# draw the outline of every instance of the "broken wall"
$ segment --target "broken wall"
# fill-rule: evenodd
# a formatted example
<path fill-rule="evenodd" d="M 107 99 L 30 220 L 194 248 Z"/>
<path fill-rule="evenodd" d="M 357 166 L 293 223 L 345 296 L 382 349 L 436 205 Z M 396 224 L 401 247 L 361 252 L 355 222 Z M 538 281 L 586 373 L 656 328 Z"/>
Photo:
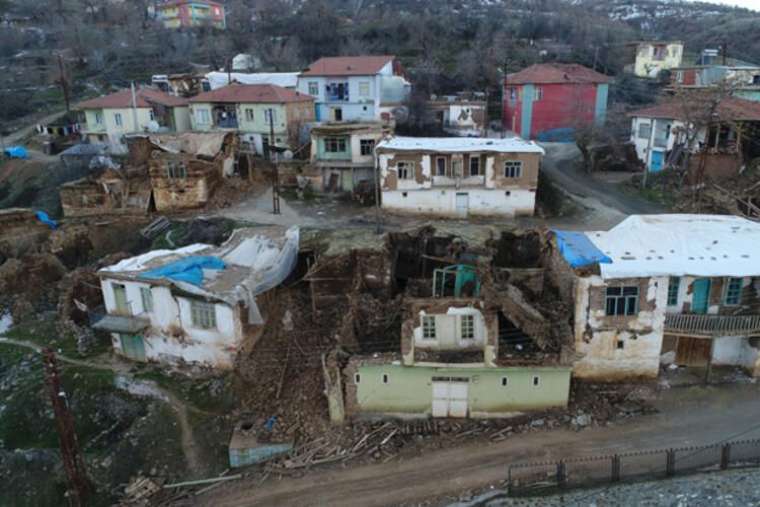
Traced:
<path fill-rule="evenodd" d="M 668 281 L 668 277 L 604 280 L 599 276 L 593 275 L 578 278 L 575 288 L 575 312 L 574 325 L 575 347 L 578 358 L 574 366 L 574 376 L 581 378 L 602 381 L 612 381 L 657 378 L 662 347 Z M 605 287 L 635 286 L 639 288 L 638 313 L 633 315 L 607 316 L 605 306 Z"/>
<path fill-rule="evenodd" d="M 149 171 L 154 198 L 157 211 L 168 211 L 197 208 L 206 205 L 222 179 L 222 174 L 221 160 L 209 161 L 200 159 L 192 155 L 155 152 L 149 163 Z M 171 168 L 184 166 L 184 177 L 181 176 L 182 172 L 178 169 L 180 176 Z"/>

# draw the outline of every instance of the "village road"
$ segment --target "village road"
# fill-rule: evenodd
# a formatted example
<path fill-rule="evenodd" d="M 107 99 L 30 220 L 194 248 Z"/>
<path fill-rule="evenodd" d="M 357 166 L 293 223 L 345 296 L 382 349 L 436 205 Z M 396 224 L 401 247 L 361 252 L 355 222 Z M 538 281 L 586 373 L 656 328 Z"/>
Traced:
<path fill-rule="evenodd" d="M 428 452 L 409 459 L 382 464 L 318 470 L 299 478 L 269 479 L 261 484 L 251 479 L 219 488 L 199 498 L 199 505 L 230 506 L 277 505 L 288 506 L 381 506 L 407 504 L 498 484 L 506 479 L 508 465 L 513 463 L 538 461 L 676 446 L 684 446 L 760 437 L 760 385 L 749 384 L 723 386 L 675 388 L 664 391 L 654 404 L 660 413 L 635 418 L 612 426 L 589 428 L 577 432 L 570 430 L 547 430 L 518 435 L 499 443 L 484 442 Z"/>
<path fill-rule="evenodd" d="M 580 161 L 581 155 L 576 145 L 572 143 L 540 143 L 546 152 L 542 167 L 543 171 L 554 181 L 557 186 L 566 192 L 584 199 L 592 199 L 625 215 L 637 214 L 660 213 L 666 212 L 663 208 L 655 203 L 639 197 L 622 192 L 616 185 L 593 177 L 580 168 Z"/>

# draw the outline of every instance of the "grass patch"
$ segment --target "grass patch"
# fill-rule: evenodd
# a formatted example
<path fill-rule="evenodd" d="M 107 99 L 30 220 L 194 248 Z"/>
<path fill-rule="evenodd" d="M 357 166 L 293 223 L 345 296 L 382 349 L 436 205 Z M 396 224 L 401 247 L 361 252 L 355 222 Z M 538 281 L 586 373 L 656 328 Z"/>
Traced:
<path fill-rule="evenodd" d="M 650 202 L 656 203 L 669 209 L 675 204 L 674 193 L 673 189 L 668 188 L 666 179 L 656 174 L 651 176 L 646 188 L 642 188 L 640 176 L 635 177 L 628 181 L 619 183 L 618 187 L 623 193 L 641 198 Z"/>
<path fill-rule="evenodd" d="M 150 365 L 142 365 L 141 370 L 135 374 L 135 379 L 150 380 L 156 382 L 159 386 L 172 392 L 180 399 L 189 405 L 205 412 L 220 414 L 226 414 L 236 407 L 236 398 L 233 391 L 231 374 L 199 380 L 176 373 L 170 373 Z M 216 390 L 212 388 L 212 384 L 217 386 Z"/>

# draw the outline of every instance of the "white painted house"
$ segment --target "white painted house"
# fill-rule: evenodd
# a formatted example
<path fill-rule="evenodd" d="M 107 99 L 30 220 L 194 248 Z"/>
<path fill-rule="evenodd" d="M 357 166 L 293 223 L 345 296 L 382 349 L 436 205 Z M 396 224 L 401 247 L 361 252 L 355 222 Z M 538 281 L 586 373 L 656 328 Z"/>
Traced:
<path fill-rule="evenodd" d="M 299 74 L 297 88 L 300 93 L 315 97 L 316 121 L 323 122 L 393 120 L 392 111 L 406 100 L 412 87 L 401 74 L 401 68 L 394 56 L 347 56 L 345 57 L 325 57 L 314 62 L 305 70 Z"/>
<path fill-rule="evenodd" d="M 244 346 L 253 346 L 267 319 L 257 300 L 258 296 L 278 285 L 289 275 L 296 263 L 299 245 L 299 230 L 295 226 L 276 238 L 260 233 L 258 229 L 239 229 L 220 247 L 197 243 L 175 250 L 155 250 L 120 262 L 98 271 L 107 315 L 94 324 L 95 328 L 111 332 L 115 352 L 134 360 L 173 363 L 194 363 L 221 369 L 231 369 L 236 355 Z"/>
<path fill-rule="evenodd" d="M 534 215 L 538 174 L 544 150 L 535 143 L 517 137 L 502 139 L 478 138 L 416 138 L 399 136 L 383 140 L 376 147 L 382 195 L 382 207 L 391 211 L 458 217 L 465 217 L 470 215 L 501 216 Z"/>
<path fill-rule="evenodd" d="M 127 134 L 150 132 L 184 132 L 190 130 L 190 115 L 187 100 L 155 89 L 147 88 L 137 88 L 134 92 L 128 89 L 78 103 L 76 108 L 84 113 L 85 125 L 82 130 L 83 137 L 89 143 L 107 145 L 112 154 L 127 154 L 125 138 Z"/>
<path fill-rule="evenodd" d="M 556 231 L 558 249 L 570 267 L 577 270 L 573 281 L 575 346 L 578 357 L 573 369 L 576 377 L 606 380 L 657 377 L 663 355 L 679 365 L 695 366 L 734 365 L 744 367 L 751 375 L 760 375 L 760 233 L 760 224 L 736 216 L 668 214 L 630 216 L 609 231 L 579 233 Z"/>

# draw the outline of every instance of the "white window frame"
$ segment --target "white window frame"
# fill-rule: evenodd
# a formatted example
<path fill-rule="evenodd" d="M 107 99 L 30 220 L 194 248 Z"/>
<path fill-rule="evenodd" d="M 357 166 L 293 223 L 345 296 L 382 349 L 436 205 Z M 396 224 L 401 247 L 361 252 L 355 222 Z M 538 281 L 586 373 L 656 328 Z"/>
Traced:
<path fill-rule="evenodd" d="M 149 109 L 149 117 L 150 121 L 155 121 L 155 114 L 153 110 L 154 109 Z"/>
<path fill-rule="evenodd" d="M 194 327 L 201 329 L 217 329 L 216 312 L 216 306 L 214 303 L 197 300 L 190 300 L 191 320 Z"/>
<path fill-rule="evenodd" d="M 154 304 L 152 292 L 152 287 L 140 287 L 140 292 L 142 305 L 144 313 L 149 313 L 153 312 L 154 308 Z"/>
<path fill-rule="evenodd" d="M 651 122 L 640 122 L 638 125 L 637 133 L 636 134 L 638 139 L 649 139 L 651 136 L 652 130 L 652 126 Z M 642 128 L 646 128 L 647 130 L 647 135 L 642 135 Z"/>
<path fill-rule="evenodd" d="M 210 125 L 210 114 L 208 108 L 201 108 L 196 110 L 196 120 L 199 125 Z"/>
<path fill-rule="evenodd" d="M 99 111 L 94 113 L 95 121 L 96 124 L 101 125 L 103 124 L 103 118 L 104 120 L 103 113 Z"/>
<path fill-rule="evenodd" d="M 360 154 L 363 156 L 368 156 L 373 155 L 375 146 L 375 139 L 360 139 Z M 365 149 L 369 144 L 369 150 L 365 154 Z"/>
<path fill-rule="evenodd" d="M 434 315 L 421 315 L 422 338 L 423 340 L 428 341 L 428 340 L 432 341 L 437 339 L 436 319 Z"/>
<path fill-rule="evenodd" d="M 265 121 L 268 125 L 270 122 L 270 114 L 272 118 L 271 122 L 276 124 L 277 120 L 277 113 L 276 109 L 271 108 L 267 108 L 264 112 L 265 113 L 264 115 Z"/>
<path fill-rule="evenodd" d="M 363 82 L 359 82 L 358 86 L 359 96 L 362 97 L 369 97 L 370 95 L 370 82 L 366 81 L 361 81 Z"/>
<path fill-rule="evenodd" d="M 114 122 L 117 127 L 122 127 L 123 125 L 123 119 L 121 113 L 114 113 Z"/>
<path fill-rule="evenodd" d="M 537 85 L 534 89 L 534 103 L 543 99 L 543 88 Z"/>
<path fill-rule="evenodd" d="M 414 161 L 398 161 L 396 164 L 396 171 L 399 179 L 408 180 L 413 180 L 415 172 L 416 165 Z"/>
<path fill-rule="evenodd" d="M 319 82 L 315 81 L 311 81 L 309 82 L 308 83 L 308 94 L 315 97 L 319 96 Z"/>
<path fill-rule="evenodd" d="M 504 163 L 504 178 L 517 179 L 522 177 L 522 169 L 523 165 L 522 161 L 518 160 L 505 160 Z"/>
<path fill-rule="evenodd" d="M 532 380 L 532 386 L 536 388 L 540 387 L 541 383 L 541 379 L 539 375 L 533 375 Z"/>
<path fill-rule="evenodd" d="M 346 137 L 325 137 L 323 141 L 324 149 L 326 153 L 345 153 L 347 149 L 348 143 Z"/>
<path fill-rule="evenodd" d="M 459 339 L 465 341 L 471 341 L 475 340 L 476 336 L 475 325 L 475 316 L 472 314 L 463 314 L 465 315 L 460 315 L 459 320 L 458 333 L 459 331 Z"/>
<path fill-rule="evenodd" d="M 246 121 L 252 122 L 255 121 L 255 116 L 254 109 L 252 108 L 245 108 L 245 115 Z"/>

